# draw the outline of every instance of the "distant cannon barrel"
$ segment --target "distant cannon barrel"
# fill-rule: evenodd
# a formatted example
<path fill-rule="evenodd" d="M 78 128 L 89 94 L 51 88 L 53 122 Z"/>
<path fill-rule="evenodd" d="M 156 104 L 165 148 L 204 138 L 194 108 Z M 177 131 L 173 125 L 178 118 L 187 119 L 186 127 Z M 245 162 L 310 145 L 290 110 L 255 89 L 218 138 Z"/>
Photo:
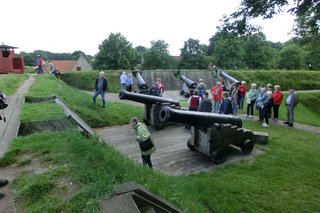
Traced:
<path fill-rule="evenodd" d="M 137 82 L 139 90 L 140 89 L 148 89 L 149 87 L 148 83 L 145 82 L 141 75 L 141 72 L 138 72 L 134 71 L 136 72 L 132 72 L 133 76 L 137 78 Z"/>
<path fill-rule="evenodd" d="M 171 99 L 155 96 L 148 95 L 136 93 L 132 93 L 125 91 L 121 91 L 119 95 L 119 97 L 121 100 L 126 99 L 126 100 L 130 100 L 141 103 L 150 105 L 158 103 L 168 103 L 172 105 L 179 106 L 180 106 L 180 104 L 177 100 Z"/>
<path fill-rule="evenodd" d="M 196 83 L 185 76 L 183 75 L 181 75 L 180 78 L 187 86 L 189 88 L 194 88 L 194 90 L 197 86 L 197 83 Z"/>
<path fill-rule="evenodd" d="M 172 109 L 172 108 L 165 106 L 160 111 L 160 121 L 163 123 L 173 122 L 202 128 L 208 128 L 212 126 L 216 123 L 221 124 L 229 124 L 234 125 L 241 129 L 242 126 L 242 121 L 239 117 L 235 117 L 230 115 L 226 115 L 210 113 L 193 111 L 188 111 Z"/>
<path fill-rule="evenodd" d="M 226 79 L 230 82 L 235 83 L 239 83 L 241 82 L 231 76 L 222 71 L 220 71 L 220 76 L 221 76 Z"/>

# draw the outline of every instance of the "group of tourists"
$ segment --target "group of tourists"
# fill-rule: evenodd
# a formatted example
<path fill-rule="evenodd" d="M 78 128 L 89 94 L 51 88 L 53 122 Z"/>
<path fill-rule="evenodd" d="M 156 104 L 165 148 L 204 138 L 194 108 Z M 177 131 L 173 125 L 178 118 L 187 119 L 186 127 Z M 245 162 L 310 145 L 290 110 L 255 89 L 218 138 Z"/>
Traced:
<path fill-rule="evenodd" d="M 43 74 L 44 72 L 44 68 L 45 70 L 47 66 L 49 68 L 50 74 L 51 74 L 60 79 L 60 73 L 58 69 L 56 67 L 54 63 L 50 60 L 49 59 L 48 63 L 45 63 L 40 54 L 39 54 L 37 55 L 36 56 L 35 63 L 36 65 L 35 70 L 37 74 Z"/>
<path fill-rule="evenodd" d="M 232 84 L 229 91 L 226 91 L 223 84 L 219 81 L 209 90 L 212 97 L 213 105 L 210 99 L 208 99 L 208 94 L 206 91 L 206 86 L 200 78 L 197 88 L 189 99 L 188 102 L 190 111 L 202 111 L 230 115 L 237 115 L 239 109 L 243 110 L 245 101 L 247 103 L 247 107 L 245 117 L 253 118 L 254 108 L 258 109 L 258 118 L 257 122 L 261 122 L 263 127 L 269 127 L 269 120 L 273 113 L 273 120 L 277 123 L 279 116 L 279 108 L 283 99 L 283 94 L 279 85 L 272 86 L 271 84 L 262 84 L 258 89 L 255 83 L 251 84 L 250 88 L 247 92 L 246 82 L 236 83 Z M 290 89 L 288 97 L 286 100 L 287 114 L 287 119 L 284 123 L 293 128 L 294 116 L 294 108 L 298 103 L 299 99 L 297 94 L 295 93 L 294 89 Z"/>

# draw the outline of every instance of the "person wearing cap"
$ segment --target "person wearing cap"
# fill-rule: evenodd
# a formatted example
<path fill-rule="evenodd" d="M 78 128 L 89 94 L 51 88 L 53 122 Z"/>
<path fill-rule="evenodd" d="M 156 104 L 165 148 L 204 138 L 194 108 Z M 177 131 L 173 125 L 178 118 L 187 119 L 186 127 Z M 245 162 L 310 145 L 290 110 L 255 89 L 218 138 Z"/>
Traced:
<path fill-rule="evenodd" d="M 126 72 L 122 72 L 121 76 L 120 77 L 120 86 L 121 92 L 123 90 L 127 90 L 126 81 L 127 81 L 127 77 Z"/>
<path fill-rule="evenodd" d="M 105 74 L 102 70 L 99 74 L 99 77 L 96 79 L 94 87 L 95 88 L 95 92 L 93 96 L 93 103 L 96 104 L 96 98 L 99 94 L 101 96 L 102 100 L 102 106 L 104 109 L 106 104 L 105 101 L 105 94 L 108 89 L 108 83 L 106 79 L 105 78 Z"/>
<path fill-rule="evenodd" d="M 212 95 L 212 99 L 214 103 L 213 112 L 218 113 L 219 113 L 220 106 L 222 98 L 223 89 L 220 82 L 218 81 L 215 86 L 214 85 L 210 91 L 211 95 Z"/>

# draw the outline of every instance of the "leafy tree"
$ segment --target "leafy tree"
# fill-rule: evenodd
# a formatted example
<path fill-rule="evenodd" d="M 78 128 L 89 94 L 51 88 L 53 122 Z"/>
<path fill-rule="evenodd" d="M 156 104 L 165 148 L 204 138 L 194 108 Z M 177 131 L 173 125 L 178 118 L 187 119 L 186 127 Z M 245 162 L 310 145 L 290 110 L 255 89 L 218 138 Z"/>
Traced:
<path fill-rule="evenodd" d="M 250 31 L 250 26 L 247 24 L 250 18 L 262 17 L 265 19 L 272 18 L 276 14 L 283 11 L 284 6 L 288 5 L 292 1 L 286 0 L 247 0 L 242 0 L 239 9 L 228 17 L 226 21 L 229 25 L 238 26 L 238 33 L 241 34 L 246 31 Z M 320 0 L 298 0 L 293 2 L 295 2 L 295 6 L 286 12 L 290 12 L 296 16 L 296 30 L 297 34 L 303 37 L 319 37 L 319 31 L 320 27 L 319 23 L 320 19 Z"/>
<path fill-rule="evenodd" d="M 132 46 L 132 44 L 127 41 L 126 38 L 119 33 L 115 34 L 111 33 L 108 38 L 103 41 L 99 46 L 99 51 L 95 58 L 94 67 L 97 69 L 109 70 L 112 69 L 118 70 L 119 69 L 128 69 L 132 68 L 137 64 L 138 60 L 138 56 L 136 50 Z"/>
<path fill-rule="evenodd" d="M 305 68 L 305 64 L 303 59 L 305 54 L 303 50 L 297 44 L 288 42 L 290 43 L 283 46 L 279 53 L 279 63 L 278 67 L 281 69 L 296 70 L 303 68 Z"/>
<path fill-rule="evenodd" d="M 216 34 L 216 38 L 214 48 L 214 55 L 217 67 L 218 66 L 227 69 L 237 69 L 243 67 L 243 60 L 244 54 L 243 43 L 243 39 L 242 39 L 233 33 L 225 32 L 219 32 Z"/>
<path fill-rule="evenodd" d="M 144 55 L 144 58 L 143 69 L 166 69 L 173 68 L 174 66 L 174 62 L 172 58 L 169 53 L 168 49 L 169 45 L 164 41 L 163 40 L 159 40 L 157 41 L 151 41 L 151 48 L 146 51 Z"/>
<path fill-rule="evenodd" d="M 244 62 L 246 67 L 250 69 L 269 69 L 273 67 L 275 67 L 274 60 L 276 56 L 276 50 L 272 48 L 270 43 L 266 41 L 266 36 L 262 33 L 255 33 L 257 34 L 250 35 L 245 37 L 244 48 Z"/>
<path fill-rule="evenodd" d="M 180 65 L 181 68 L 194 69 L 205 69 L 207 66 L 204 56 L 205 56 L 205 52 L 206 48 L 205 45 L 200 44 L 199 40 L 189 38 L 188 41 L 184 41 L 184 46 L 181 50 L 181 54 L 182 58 Z"/>

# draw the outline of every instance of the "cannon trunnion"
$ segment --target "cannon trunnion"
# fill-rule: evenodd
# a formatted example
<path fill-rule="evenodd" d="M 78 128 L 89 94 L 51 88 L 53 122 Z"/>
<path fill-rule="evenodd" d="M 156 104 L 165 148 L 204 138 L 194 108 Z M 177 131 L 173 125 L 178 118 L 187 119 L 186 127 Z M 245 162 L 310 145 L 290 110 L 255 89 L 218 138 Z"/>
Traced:
<path fill-rule="evenodd" d="M 241 151 L 246 155 L 251 153 L 254 147 L 255 135 L 252 131 L 242 128 L 242 122 L 240 118 L 227 115 L 223 115 L 211 113 L 197 112 L 178 110 L 164 106 L 160 111 L 160 121 L 164 123 L 171 122 L 178 123 L 191 126 L 191 138 L 188 140 L 187 145 L 190 150 L 196 150 L 210 157 L 215 164 L 219 164 L 224 162 L 226 158 L 226 149 L 230 144 L 240 147 Z"/>
<path fill-rule="evenodd" d="M 119 97 L 122 101 L 124 99 L 133 101 L 145 104 L 144 122 L 153 126 L 158 130 L 163 128 L 165 124 L 161 122 L 159 114 L 162 107 L 166 106 L 170 108 L 180 109 L 180 104 L 178 101 L 171 99 L 161 97 L 142 94 L 136 93 L 132 93 L 125 91 L 121 91 L 119 95 Z"/>

